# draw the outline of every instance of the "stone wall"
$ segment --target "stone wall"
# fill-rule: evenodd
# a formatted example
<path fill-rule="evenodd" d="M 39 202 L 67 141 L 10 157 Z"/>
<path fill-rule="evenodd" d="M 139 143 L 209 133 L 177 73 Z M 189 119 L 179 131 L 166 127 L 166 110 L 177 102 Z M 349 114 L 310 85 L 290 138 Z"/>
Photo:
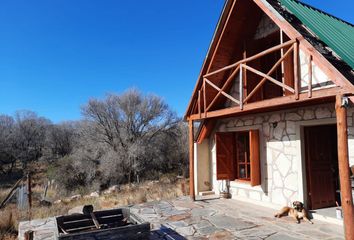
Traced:
<path fill-rule="evenodd" d="M 304 191 L 303 186 L 305 185 L 303 165 L 302 150 L 301 142 L 302 137 L 301 130 L 303 126 L 307 126 L 325 124 L 336 124 L 334 104 L 326 104 L 316 106 L 290 109 L 286 111 L 281 111 L 235 118 L 220 120 L 214 132 L 209 140 L 211 154 L 210 155 L 213 189 L 217 193 L 222 186 L 221 181 L 216 181 L 216 171 L 215 132 L 236 131 L 240 131 L 252 129 L 260 129 L 261 161 L 261 170 L 262 186 L 252 187 L 248 183 L 233 182 L 231 184 L 232 195 L 234 196 L 266 202 L 271 204 L 280 205 L 288 204 L 295 200 L 304 201 Z M 349 151 L 351 164 L 354 164 L 354 108 L 349 108 L 348 113 Z"/>
<path fill-rule="evenodd" d="M 259 39 L 264 38 L 273 33 L 277 31 L 279 31 L 279 27 L 265 14 L 263 14 L 259 23 L 256 30 L 255 34 L 253 38 L 255 39 Z"/>

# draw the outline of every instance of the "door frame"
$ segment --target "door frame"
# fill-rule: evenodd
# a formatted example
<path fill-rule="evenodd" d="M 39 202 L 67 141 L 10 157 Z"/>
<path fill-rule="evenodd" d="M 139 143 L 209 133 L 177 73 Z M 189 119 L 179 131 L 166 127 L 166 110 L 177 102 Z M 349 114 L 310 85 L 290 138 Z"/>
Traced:
<path fill-rule="evenodd" d="M 308 180 L 306 186 L 312 193 L 317 191 L 320 195 L 326 192 L 329 194 L 330 187 L 326 187 L 326 191 L 323 192 L 319 186 L 315 187 L 311 184 L 312 181 L 316 181 L 312 176 L 312 168 L 316 168 L 315 167 L 312 162 L 312 158 L 309 155 L 309 151 L 315 153 L 309 149 L 311 149 L 311 142 L 315 139 L 313 136 L 309 139 L 312 141 L 304 141 L 305 146 L 304 149 L 306 154 L 305 159 L 305 165 L 306 171 L 305 173 L 307 178 L 310 177 L 310 183 Z M 327 125 L 322 125 L 308 126 L 304 127 L 304 137 L 309 136 L 307 131 L 312 131 L 317 128 L 321 128 L 323 131 L 326 130 L 330 131 L 330 137 L 326 143 L 331 145 L 331 151 L 337 151 L 337 144 L 333 145 L 334 141 L 336 144 L 336 139 L 332 138 L 337 136 L 336 132 L 337 128 L 336 124 L 325 124 Z M 330 206 L 322 206 L 321 202 L 318 207 L 314 202 L 315 196 L 310 195 L 306 192 L 308 199 L 307 204 L 309 209 L 313 210 L 326 207 Z M 333 155 L 336 159 L 328 158 L 328 164 L 335 163 L 338 168 L 338 154 L 337 154 Z M 330 191 L 332 195 L 331 200 L 333 196 L 333 206 L 335 206 L 336 187 L 333 181 L 332 183 L 334 188 Z M 329 174 L 331 173 L 330 169 L 329 164 L 328 166 L 329 168 L 325 167 L 319 167 L 325 172 L 317 172 L 321 175 L 318 176 L 324 176 L 321 174 Z M 321 146 L 321 139 L 319 143 Z M 330 197 L 328 195 L 324 195 L 327 197 Z M 327 164 L 323 165 L 327 166 Z M 319 130 L 314 130 L 317 131 Z M 322 153 L 317 153 L 320 154 Z"/>
<path fill-rule="evenodd" d="M 298 199 L 303 202 L 306 208 L 308 207 L 307 190 L 307 182 L 306 173 L 307 169 L 306 164 L 306 155 L 305 144 L 304 127 L 318 126 L 323 125 L 335 125 L 337 122 L 335 117 L 331 117 L 333 118 L 321 119 L 309 120 L 303 121 L 299 121 L 295 123 L 296 133 L 296 143 L 298 151 L 297 156 L 299 156 L 297 168 L 298 170 Z"/>

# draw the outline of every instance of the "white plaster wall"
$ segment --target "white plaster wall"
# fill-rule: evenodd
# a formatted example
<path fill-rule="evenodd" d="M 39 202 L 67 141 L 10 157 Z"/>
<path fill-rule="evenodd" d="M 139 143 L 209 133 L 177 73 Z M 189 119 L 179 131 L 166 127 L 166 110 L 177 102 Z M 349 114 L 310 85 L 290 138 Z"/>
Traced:
<path fill-rule="evenodd" d="M 323 88 L 326 88 L 335 86 L 334 84 L 328 77 L 317 65 L 313 60 L 312 62 L 312 89 L 315 90 Z M 299 51 L 300 67 L 301 90 L 301 92 L 307 92 L 308 90 L 309 74 L 309 70 L 308 66 L 310 59 L 309 61 L 309 56 L 305 52 L 300 49 Z"/>
<path fill-rule="evenodd" d="M 222 190 L 221 185 L 221 181 L 218 181 L 216 178 L 216 149 L 215 140 L 215 136 L 213 133 L 212 137 L 209 142 L 211 151 L 210 158 L 211 164 L 212 182 L 212 190 L 217 194 Z"/>
<path fill-rule="evenodd" d="M 209 141 L 210 140 L 206 139 L 200 144 L 195 144 L 195 149 L 196 153 L 195 156 L 197 160 L 196 163 L 197 176 L 196 181 L 196 193 L 200 193 L 199 192 L 211 190 L 210 172 L 209 155 L 210 151 L 209 150 Z"/>
<path fill-rule="evenodd" d="M 216 180 L 216 169 L 215 132 L 234 131 L 240 131 L 252 129 L 260 129 L 261 153 L 261 176 L 262 182 L 261 186 L 252 187 L 248 184 L 235 181 L 231 182 L 231 192 L 234 198 L 243 198 L 258 201 L 275 205 L 286 205 L 296 200 L 305 201 L 304 196 L 305 176 L 303 168 L 304 159 L 302 156 L 303 147 L 301 147 L 301 127 L 307 125 L 316 125 L 334 123 L 336 122 L 335 115 L 334 103 L 302 108 L 296 108 L 285 111 L 281 111 L 262 114 L 258 114 L 237 118 L 224 119 L 219 121 L 215 130 L 209 141 L 213 189 L 217 194 L 222 186 L 222 181 Z M 350 163 L 354 165 L 354 107 L 348 110 L 348 129 L 349 151 Z M 276 127 L 272 123 L 277 123 Z"/>

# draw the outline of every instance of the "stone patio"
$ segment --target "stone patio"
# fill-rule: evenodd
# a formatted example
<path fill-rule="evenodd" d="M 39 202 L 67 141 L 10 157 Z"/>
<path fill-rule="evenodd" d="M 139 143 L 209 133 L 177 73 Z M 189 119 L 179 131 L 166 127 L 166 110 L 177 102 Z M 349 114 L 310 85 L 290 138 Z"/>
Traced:
<path fill-rule="evenodd" d="M 151 202 L 133 206 L 131 210 L 141 216 L 144 220 L 149 221 L 154 229 L 151 239 L 172 239 L 165 236 L 173 237 L 173 239 L 244 239 L 250 240 L 261 239 L 273 240 L 278 239 L 320 239 L 325 240 L 344 239 L 342 226 L 327 223 L 317 220 L 313 220 L 313 225 L 303 221 L 298 225 L 291 217 L 285 217 L 278 219 L 273 217 L 275 211 L 271 209 L 258 206 L 234 200 L 224 199 L 207 200 L 194 202 L 188 197 L 184 197 L 169 201 Z"/>

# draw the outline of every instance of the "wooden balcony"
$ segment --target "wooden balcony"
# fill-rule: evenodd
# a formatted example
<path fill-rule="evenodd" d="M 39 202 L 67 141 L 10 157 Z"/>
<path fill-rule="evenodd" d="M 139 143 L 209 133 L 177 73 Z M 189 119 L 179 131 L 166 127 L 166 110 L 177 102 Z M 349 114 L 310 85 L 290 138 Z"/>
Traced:
<path fill-rule="evenodd" d="M 307 91 L 300 92 L 299 61 L 299 44 L 297 40 L 293 39 L 260 52 L 252 56 L 243 59 L 222 68 L 203 75 L 203 81 L 201 86 L 197 92 L 197 100 L 194 105 L 194 114 L 190 115 L 189 120 L 197 120 L 234 114 L 260 109 L 275 107 L 281 105 L 299 103 L 310 100 L 330 98 L 334 100 L 334 96 L 340 92 L 340 88 L 336 87 L 318 91 L 312 91 L 312 58 L 310 55 L 308 63 Z M 274 64 L 268 71 L 263 72 L 252 66 L 252 62 L 278 52 L 278 60 L 273 60 Z M 268 98 L 259 98 L 254 101 L 254 97 L 260 92 L 267 82 L 272 83 L 272 88 L 277 87 L 280 91 L 279 95 Z M 219 75 L 222 74 L 227 77 L 220 83 L 212 80 L 213 76 Z M 238 92 L 238 97 L 229 93 L 231 86 L 237 84 Z M 284 73 L 284 67 L 286 58 L 289 66 L 289 56 L 291 59 L 291 70 Z M 253 86 L 247 85 L 247 74 L 253 73 Z M 281 76 L 277 79 L 273 76 L 275 71 L 281 69 Z M 234 104 L 230 107 L 223 105 L 225 99 Z"/>

